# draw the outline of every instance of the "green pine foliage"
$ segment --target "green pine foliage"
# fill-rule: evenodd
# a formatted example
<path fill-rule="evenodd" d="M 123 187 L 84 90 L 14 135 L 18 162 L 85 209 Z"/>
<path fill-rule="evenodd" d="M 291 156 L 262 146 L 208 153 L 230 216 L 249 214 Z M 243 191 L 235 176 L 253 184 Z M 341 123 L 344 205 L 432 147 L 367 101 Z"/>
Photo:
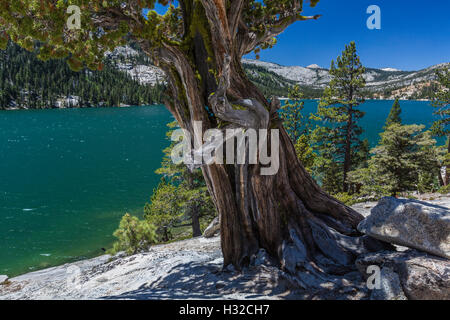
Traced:
<path fill-rule="evenodd" d="M 174 239 L 176 233 L 181 229 L 189 226 L 192 230 L 191 235 L 195 237 L 201 235 L 202 224 L 206 224 L 214 217 L 216 213 L 214 205 L 211 199 L 200 168 L 190 172 L 184 163 L 174 164 L 171 159 L 171 152 L 176 143 L 172 143 L 169 147 L 165 149 L 161 167 L 155 172 L 163 176 L 161 182 L 152 195 L 150 203 L 146 204 L 144 211 L 145 216 L 148 221 L 157 226 L 158 241 L 162 242 L 166 242 Z M 174 122 L 168 125 L 172 129 L 176 127 L 176 123 Z M 168 137 L 171 136 L 172 130 L 169 130 Z"/>
<path fill-rule="evenodd" d="M 152 86 L 142 85 L 127 74 L 116 69 L 114 61 L 106 59 L 102 71 L 93 71 L 86 69 L 76 73 L 70 69 L 65 60 L 54 60 L 42 61 L 38 59 L 36 50 L 31 53 L 14 44 L 10 43 L 5 51 L 0 51 L 0 109 L 17 108 L 53 108 L 58 106 L 58 101 L 71 101 L 66 99 L 72 97 L 78 97 L 78 104 L 68 102 L 64 107 L 86 107 L 132 105 L 136 106 L 160 103 L 163 89 L 161 85 Z M 142 56 L 134 57 L 132 63 L 138 63 Z"/>
<path fill-rule="evenodd" d="M 146 204 L 144 210 L 144 215 L 145 219 L 157 227 L 157 238 L 158 242 L 166 242 L 173 239 L 172 229 L 181 218 L 181 204 L 182 200 L 176 186 L 164 180 L 163 179 L 154 191 L 151 197 L 150 203 Z"/>
<path fill-rule="evenodd" d="M 446 69 L 437 71 L 437 77 L 439 86 L 433 96 L 433 101 L 432 105 L 435 109 L 435 114 L 440 118 L 432 125 L 432 130 L 433 134 L 443 137 L 447 136 L 447 151 L 443 162 L 443 166 L 446 166 L 446 171 L 445 176 L 442 182 L 443 185 L 446 186 L 450 185 L 450 70 Z"/>
<path fill-rule="evenodd" d="M 450 183 L 449 185 L 443 186 L 437 191 L 438 193 L 446 195 L 450 194 Z"/>
<path fill-rule="evenodd" d="M 330 72 L 332 79 L 320 101 L 317 113 L 312 119 L 322 123 L 316 127 L 312 134 L 312 139 L 314 143 L 314 147 L 318 154 L 318 158 L 315 165 L 314 174 L 321 182 L 324 189 L 331 193 L 348 192 L 350 187 L 347 178 L 347 173 L 361 165 L 361 160 L 368 157 L 364 152 L 367 148 L 367 144 L 360 137 L 363 131 L 358 122 L 365 114 L 357 108 L 364 100 L 362 91 L 365 86 L 365 81 L 363 76 L 365 69 L 362 65 L 356 51 L 356 44 L 352 41 L 334 63 L 332 60 Z"/>
<path fill-rule="evenodd" d="M 439 158 L 440 158 L 441 149 L 436 147 L 436 140 L 432 139 L 431 131 L 422 131 L 426 127 L 422 125 L 403 125 L 396 123 L 389 125 L 380 135 L 381 139 L 378 146 L 371 150 L 372 156 L 368 162 L 368 168 L 364 168 L 351 172 L 349 176 L 349 180 L 356 184 L 359 184 L 359 190 L 362 195 L 391 195 L 395 196 L 403 192 L 416 190 L 422 192 L 436 191 L 438 187 L 438 176 L 440 168 Z"/>
<path fill-rule="evenodd" d="M 305 134 L 302 134 L 297 140 L 294 146 L 296 151 L 296 154 L 298 158 L 301 162 L 305 169 L 310 173 L 312 173 L 312 169 L 317 158 L 317 156 L 310 142 L 310 136 Z"/>
<path fill-rule="evenodd" d="M 119 227 L 114 233 L 114 236 L 119 240 L 114 243 L 113 247 L 110 251 L 111 254 L 115 254 L 119 252 L 124 251 L 130 255 L 147 250 L 151 245 L 156 243 L 156 232 L 155 234 L 156 227 L 146 220 L 142 220 L 127 213 L 123 217 L 120 222 Z"/>
<path fill-rule="evenodd" d="M 440 119 L 435 122 L 432 129 L 434 134 L 441 136 L 446 136 L 450 138 L 450 74 L 450 70 L 441 70 L 437 72 L 437 76 L 438 82 L 440 86 L 440 90 L 437 90 L 434 96 L 433 102 L 432 106 L 436 109 L 435 114 L 439 116 Z"/>
<path fill-rule="evenodd" d="M 401 124 L 401 109 L 399 101 L 399 99 L 396 99 L 391 109 L 385 124 L 385 128 L 389 127 L 390 125 L 395 123 L 400 124 Z"/>
<path fill-rule="evenodd" d="M 303 116 L 304 102 L 304 95 L 299 85 L 295 85 L 289 89 L 288 100 L 280 109 L 280 115 L 283 120 L 283 125 L 294 144 L 297 156 L 307 171 L 311 172 L 316 156 L 311 145 L 310 133 L 311 131 L 311 123 L 308 117 Z"/>
<path fill-rule="evenodd" d="M 310 126 L 310 121 L 309 123 L 308 118 L 304 117 L 302 113 L 304 108 L 304 96 L 297 84 L 289 89 L 288 100 L 280 109 L 280 115 L 283 120 L 283 125 L 291 139 L 295 142 L 304 134 L 308 134 Z"/>

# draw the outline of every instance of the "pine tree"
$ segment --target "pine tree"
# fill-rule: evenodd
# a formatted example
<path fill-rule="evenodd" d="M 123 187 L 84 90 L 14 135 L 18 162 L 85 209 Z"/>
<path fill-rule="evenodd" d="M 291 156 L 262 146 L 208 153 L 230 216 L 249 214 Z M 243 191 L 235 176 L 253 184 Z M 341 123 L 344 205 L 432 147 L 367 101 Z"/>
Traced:
<path fill-rule="evenodd" d="M 123 251 L 130 255 L 135 254 L 141 251 L 146 251 L 150 246 L 156 242 L 155 226 L 151 224 L 146 220 L 142 220 L 127 213 L 123 217 L 120 222 L 119 227 L 114 233 L 114 236 L 119 240 L 113 244 L 113 248 L 111 249 L 111 253 L 114 254 L 118 252 Z"/>
<path fill-rule="evenodd" d="M 158 242 L 166 242 L 172 239 L 172 229 L 181 217 L 180 196 L 175 185 L 169 183 L 164 178 L 154 191 L 149 203 L 144 206 L 144 216 L 147 221 L 157 227 L 156 231 Z"/>
<path fill-rule="evenodd" d="M 304 104 L 303 100 L 304 96 L 300 89 L 299 84 L 289 88 L 288 100 L 280 109 L 280 114 L 283 119 L 283 124 L 287 132 L 294 143 L 297 156 L 307 171 L 311 173 L 316 156 L 311 145 L 311 140 L 310 136 L 311 130 L 311 124 L 308 118 L 303 115 Z"/>
<path fill-rule="evenodd" d="M 401 109 L 398 97 L 394 102 L 394 103 L 391 109 L 385 124 L 385 128 L 386 128 L 392 124 L 395 123 L 400 124 L 402 123 L 400 115 L 401 115 Z"/>
<path fill-rule="evenodd" d="M 322 183 L 327 192 L 349 192 L 349 186 L 346 175 L 358 165 L 358 155 L 364 147 L 364 142 L 359 138 L 363 130 L 357 123 L 365 114 L 356 108 L 364 101 L 361 90 L 366 86 L 364 77 L 365 69 L 362 65 L 356 51 L 356 44 L 352 41 L 337 59 L 336 65 L 332 60 L 330 71 L 332 80 L 325 90 L 314 119 L 322 122 L 323 126 L 317 126 L 312 135 L 320 158 L 317 175 L 321 176 Z"/>
<path fill-rule="evenodd" d="M 432 106 L 436 109 L 435 114 L 441 118 L 434 123 L 432 129 L 433 134 L 443 137 L 447 137 L 447 153 L 443 165 L 446 166 L 446 171 L 445 176 L 442 182 L 446 186 L 450 184 L 450 114 L 450 69 L 445 69 L 443 70 L 437 71 L 437 77 L 439 85 L 439 90 L 434 94 Z"/>
<path fill-rule="evenodd" d="M 378 146 L 371 150 L 373 156 L 368 162 L 368 168 L 356 170 L 349 174 L 349 180 L 356 184 L 359 184 L 361 188 L 360 192 L 364 195 L 391 195 L 395 196 L 402 192 L 418 190 L 422 192 L 427 191 L 432 191 L 435 187 L 435 182 L 439 166 L 438 167 L 439 148 L 436 148 L 436 140 L 432 139 L 430 131 L 422 131 L 426 127 L 422 125 L 402 125 L 397 123 L 393 123 L 384 130 L 380 135 L 381 138 Z"/>
<path fill-rule="evenodd" d="M 172 237 L 172 230 L 176 228 L 188 226 L 192 226 L 192 235 L 196 237 L 201 235 L 201 219 L 204 218 L 212 219 L 215 214 L 215 209 L 208 192 L 201 170 L 197 169 L 191 172 L 184 163 L 178 164 L 173 163 L 170 156 L 175 143 L 172 143 L 169 147 L 164 150 L 164 155 L 161 167 L 155 172 L 163 176 L 161 183 L 154 191 L 150 203 L 145 205 L 144 212 L 146 217 L 150 222 L 158 227 L 158 234 L 161 236 L 160 241 L 169 241 Z M 176 122 L 172 122 L 168 126 L 172 129 L 176 126 Z M 172 130 L 168 130 L 167 137 L 171 136 Z"/>
<path fill-rule="evenodd" d="M 294 146 L 297 156 L 307 171 L 311 173 L 317 156 L 310 142 L 311 139 L 309 135 L 305 134 L 302 134 L 297 140 Z"/>
<path fill-rule="evenodd" d="M 299 85 L 295 85 L 295 86 L 289 89 L 288 101 L 280 108 L 280 114 L 283 119 L 283 124 L 292 141 L 296 142 L 301 136 L 308 133 L 309 124 L 305 119 L 302 113 L 304 106 L 304 101 L 302 101 L 304 97 L 300 89 Z"/>

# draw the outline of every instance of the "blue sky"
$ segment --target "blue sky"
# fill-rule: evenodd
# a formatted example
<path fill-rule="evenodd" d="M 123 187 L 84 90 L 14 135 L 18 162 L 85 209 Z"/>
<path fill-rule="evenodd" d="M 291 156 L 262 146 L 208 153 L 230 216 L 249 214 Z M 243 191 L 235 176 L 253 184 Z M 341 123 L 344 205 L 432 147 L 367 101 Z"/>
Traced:
<path fill-rule="evenodd" d="M 261 53 L 261 60 L 273 62 L 285 65 L 300 65 L 304 66 L 315 64 L 328 68 L 332 59 L 336 58 L 350 41 L 355 41 L 362 62 L 366 67 L 381 68 L 390 67 L 405 70 L 418 70 L 436 64 L 444 62 L 450 62 L 450 0 L 440 0 L 423 1 L 416 0 L 321 0 L 315 8 L 306 7 L 304 15 L 323 14 L 319 20 L 313 21 L 298 22 L 290 27 L 278 37 L 278 44 L 272 49 L 266 50 Z M 381 30 L 369 30 L 366 26 L 366 22 L 370 15 L 365 12 L 370 5 L 378 5 L 381 10 Z"/>

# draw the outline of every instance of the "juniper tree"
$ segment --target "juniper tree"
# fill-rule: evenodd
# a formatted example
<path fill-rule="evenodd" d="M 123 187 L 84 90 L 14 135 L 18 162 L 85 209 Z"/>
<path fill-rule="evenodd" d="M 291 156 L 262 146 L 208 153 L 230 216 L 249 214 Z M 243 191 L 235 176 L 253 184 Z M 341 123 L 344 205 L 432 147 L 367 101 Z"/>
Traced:
<path fill-rule="evenodd" d="M 276 44 L 275 38 L 293 23 L 317 18 L 302 15 L 304 2 L 300 0 L 181 0 L 171 3 L 165 14 L 158 14 L 153 8 L 157 2 L 167 6 L 168 0 L 93 1 L 71 0 L 69 4 L 81 7 L 81 29 L 67 29 L 66 1 L 45 0 L 39 1 L 2 1 L 0 8 L 0 33 L 4 45 L 9 38 L 23 47 L 32 48 L 35 40 L 41 41 L 40 56 L 44 60 L 51 57 L 66 58 L 72 69 L 81 70 L 84 66 L 101 70 L 104 53 L 124 44 L 130 39 L 136 42 L 166 74 L 168 85 L 165 104 L 181 126 L 194 137 L 194 121 L 202 121 L 204 131 L 214 128 L 222 131 L 228 128 L 253 129 L 279 129 L 279 171 L 271 176 L 261 175 L 262 165 L 216 163 L 203 166 L 202 171 L 213 201 L 220 215 L 222 252 L 225 266 L 232 264 L 238 269 L 250 263 L 257 252 L 262 248 L 281 263 L 283 268 L 297 278 L 306 273 L 317 275 L 307 279 L 324 279 L 324 273 L 344 270 L 335 265 L 353 266 L 354 255 L 349 254 L 352 250 L 339 235 L 358 236 L 356 227 L 362 219 L 361 215 L 322 191 L 303 167 L 297 158 L 293 144 L 278 118 L 279 101 L 273 97 L 270 102 L 248 79 L 241 64 L 242 57 L 256 50 L 270 48 Z M 310 0 L 311 6 L 315 6 L 318 0 Z M 149 8 L 148 15 L 143 15 L 144 8 Z M 331 237 L 331 227 L 336 231 Z M 351 83 L 358 81 L 356 76 Z"/>
<path fill-rule="evenodd" d="M 436 72 L 439 85 L 439 89 L 434 95 L 432 106 L 436 108 L 435 114 L 440 118 L 433 125 L 432 130 L 433 134 L 443 137 L 447 137 L 447 153 L 445 157 L 444 165 L 446 166 L 446 172 L 445 177 L 443 180 L 443 184 L 446 186 L 450 184 L 450 114 L 450 69 L 444 69 Z"/>
<path fill-rule="evenodd" d="M 351 42 L 336 60 L 331 62 L 330 74 L 332 78 L 321 99 L 314 119 L 323 123 L 314 130 L 314 139 L 319 156 L 323 158 L 319 165 L 320 170 L 323 174 L 322 180 L 327 190 L 334 192 L 349 192 L 349 185 L 347 179 L 348 172 L 355 168 L 358 163 L 357 157 L 364 145 L 360 137 L 363 130 L 357 123 L 365 114 L 357 108 L 364 101 L 362 91 L 365 86 L 365 80 L 363 76 L 365 71 L 357 54 L 355 42 Z"/>

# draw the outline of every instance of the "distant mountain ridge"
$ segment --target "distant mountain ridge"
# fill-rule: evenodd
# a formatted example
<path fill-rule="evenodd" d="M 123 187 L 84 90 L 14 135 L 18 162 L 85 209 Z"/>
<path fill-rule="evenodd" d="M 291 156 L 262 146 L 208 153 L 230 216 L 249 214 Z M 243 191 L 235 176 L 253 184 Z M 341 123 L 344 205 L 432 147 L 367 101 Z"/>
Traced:
<path fill-rule="evenodd" d="M 267 95 L 287 96 L 288 88 L 296 84 L 300 86 L 306 97 L 311 98 L 320 97 L 323 90 L 331 79 L 328 69 L 323 68 L 315 63 L 306 67 L 298 66 L 285 66 L 275 63 L 258 60 L 242 59 L 243 66 L 250 79 Z M 387 67 L 382 69 L 366 68 L 365 78 L 367 82 L 366 90 L 368 98 L 389 99 L 396 97 L 404 99 L 420 99 L 429 98 L 431 93 L 436 70 L 441 68 L 450 67 L 450 63 L 443 63 L 418 71 L 404 71 Z M 148 64 L 142 65 L 120 63 L 119 56 L 136 56 L 142 53 L 128 46 L 116 49 L 109 57 L 114 57 L 114 60 L 119 61 L 117 65 L 118 69 L 126 72 L 141 83 L 154 85 L 164 81 L 164 73 L 159 69 Z"/>
<path fill-rule="evenodd" d="M 73 107 L 108 105 L 137 105 L 157 103 L 161 100 L 161 95 L 166 83 L 166 78 L 164 72 L 152 64 L 150 59 L 134 43 L 117 49 L 105 55 L 105 70 L 101 72 L 94 72 L 87 70 L 77 73 L 71 72 L 63 61 L 53 61 L 43 62 L 38 60 L 35 53 L 31 53 L 12 45 L 0 55 L 0 109 L 30 108 Z M 243 59 L 243 65 L 248 78 L 267 96 L 288 97 L 289 88 L 298 84 L 306 98 L 320 98 L 331 77 L 328 70 L 314 63 L 306 67 L 298 66 L 285 66 L 275 63 L 257 60 Z M 402 71 L 392 68 L 375 69 L 368 67 L 365 76 L 367 84 L 364 94 L 366 98 L 383 99 L 429 99 L 435 87 L 435 70 L 443 68 L 450 68 L 450 63 L 443 63 L 418 71 Z"/>
<path fill-rule="evenodd" d="M 382 91 L 388 89 L 397 89 L 401 87 L 405 87 L 417 83 L 431 81 L 435 79 L 435 70 L 443 68 L 450 68 L 450 63 L 443 63 L 418 71 L 402 71 L 392 68 L 377 69 L 373 68 L 366 68 L 365 78 L 367 82 L 367 88 L 371 91 Z M 256 66 L 263 68 L 297 84 L 314 88 L 323 88 L 328 84 L 331 79 L 328 68 L 327 70 L 316 65 L 306 67 L 296 66 L 284 66 L 274 63 L 255 60 L 243 59 L 244 66 Z"/>

